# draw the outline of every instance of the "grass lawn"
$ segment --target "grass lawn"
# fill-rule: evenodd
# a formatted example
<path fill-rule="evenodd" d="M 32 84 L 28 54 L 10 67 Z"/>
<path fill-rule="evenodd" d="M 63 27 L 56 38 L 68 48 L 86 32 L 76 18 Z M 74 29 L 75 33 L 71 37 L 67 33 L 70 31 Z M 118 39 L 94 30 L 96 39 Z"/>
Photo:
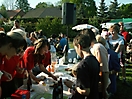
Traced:
<path fill-rule="evenodd" d="M 132 68 L 127 68 L 126 71 L 127 81 L 131 86 L 131 87 L 129 87 L 123 84 L 122 83 L 121 76 L 120 79 L 118 82 L 117 80 L 117 93 L 115 95 L 113 99 L 132 99 L 132 73 Z"/>
<path fill-rule="evenodd" d="M 74 42 L 68 42 L 69 44 L 69 48 L 74 48 L 73 43 Z"/>

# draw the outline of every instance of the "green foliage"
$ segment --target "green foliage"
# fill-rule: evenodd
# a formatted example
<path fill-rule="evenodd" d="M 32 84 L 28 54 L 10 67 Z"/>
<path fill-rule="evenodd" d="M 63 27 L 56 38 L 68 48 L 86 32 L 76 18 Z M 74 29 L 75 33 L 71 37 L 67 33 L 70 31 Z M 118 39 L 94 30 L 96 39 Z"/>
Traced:
<path fill-rule="evenodd" d="M 76 5 L 77 18 L 87 18 L 95 16 L 97 13 L 97 9 L 95 3 L 95 1 L 93 0 L 62 0 L 61 3 L 65 3 L 65 2 L 77 4 Z"/>
<path fill-rule="evenodd" d="M 17 9 L 22 9 L 24 12 L 28 12 L 30 9 L 30 3 L 29 5 L 28 0 L 16 0 L 16 5 Z"/>
<path fill-rule="evenodd" d="M 4 4 L 3 3 L 0 7 L 0 14 L 5 18 L 9 17 L 7 15 L 6 8 Z"/>
<path fill-rule="evenodd" d="M 49 7 L 53 7 L 55 6 L 51 3 L 41 2 L 37 4 L 36 7 L 37 8 L 45 8 Z"/>
<path fill-rule="evenodd" d="M 67 26 L 62 24 L 61 23 L 61 19 L 57 18 L 53 18 L 47 17 L 43 19 L 38 19 L 38 21 L 35 26 L 36 30 L 37 31 L 41 29 L 44 31 L 44 35 L 48 37 L 49 37 L 53 34 L 55 34 L 57 36 L 61 33 L 63 33 L 67 35 L 69 36 L 67 37 L 71 37 L 71 38 L 75 36 L 77 34 L 73 33 L 75 32 L 71 30 L 72 26 L 68 26 L 68 33 L 67 30 Z"/>
<path fill-rule="evenodd" d="M 34 32 L 32 31 L 36 31 L 35 26 L 37 24 L 29 22 L 25 23 L 24 24 L 21 20 L 21 26 L 26 29 L 24 30 L 29 33 Z"/>
<path fill-rule="evenodd" d="M 5 12 L 6 8 L 4 4 L 3 3 L 0 7 L 0 10 L 4 10 Z"/>
<path fill-rule="evenodd" d="M 15 18 L 20 19 L 22 17 L 19 15 Z"/>
<path fill-rule="evenodd" d="M 2 27 L 4 28 L 5 32 L 9 32 L 11 30 L 12 26 L 10 25 L 3 25 Z"/>
<path fill-rule="evenodd" d="M 115 1 L 111 1 L 111 3 L 109 7 L 109 18 L 114 19 L 120 18 L 120 16 L 118 12 L 119 6 L 120 5 L 117 0 L 113 0 Z"/>
<path fill-rule="evenodd" d="M 132 17 L 132 12 L 131 7 L 132 9 L 132 3 L 128 3 L 130 4 L 124 4 L 119 7 L 119 11 L 121 19 L 122 18 L 127 18 Z"/>
<path fill-rule="evenodd" d="M 94 18 L 89 18 L 88 23 L 89 24 L 90 24 L 98 28 L 100 28 L 99 18 L 98 20 L 97 16 L 92 17 Z"/>
<path fill-rule="evenodd" d="M 51 19 L 53 18 L 48 17 L 43 19 L 38 19 L 38 21 L 36 25 L 36 29 L 37 31 L 41 29 L 44 31 L 44 36 L 45 34 L 48 38 L 49 37 L 53 34 L 59 34 L 61 32 L 62 28 L 63 28 L 61 24 L 61 20 L 57 18 Z"/>
<path fill-rule="evenodd" d="M 67 2 L 70 3 L 70 0 L 63 0 L 60 2 L 65 3 Z"/>
<path fill-rule="evenodd" d="M 117 91 L 115 95 L 112 99 L 132 99 L 132 94 L 131 96 L 132 90 L 131 91 L 132 87 L 132 63 L 130 67 L 131 68 L 127 68 L 127 67 L 126 65 L 127 70 L 126 68 L 126 77 L 127 81 L 130 85 L 131 86 L 127 86 L 127 85 L 122 83 L 122 81 L 121 72 L 120 74 L 120 78 L 121 80 L 117 80 Z"/>
<path fill-rule="evenodd" d="M 82 11 L 84 19 L 85 18 L 87 18 L 92 17 L 96 15 L 97 15 L 97 9 L 95 3 L 95 1 L 93 0 L 85 0 L 83 3 L 83 5 L 81 9 L 80 10 L 82 9 L 83 11 Z M 84 9 L 85 10 L 83 10 L 83 9 Z"/>
<path fill-rule="evenodd" d="M 62 5 L 62 3 L 63 2 L 59 1 L 53 5 L 56 7 L 60 7 L 61 9 Z"/>
<path fill-rule="evenodd" d="M 7 12 L 3 10 L 2 12 L 1 10 L 1 14 L 4 18 L 8 18 Z"/>
<path fill-rule="evenodd" d="M 3 25 L 3 20 L 0 20 L 0 26 Z"/>
<path fill-rule="evenodd" d="M 105 3 L 105 0 L 101 0 L 100 5 L 98 8 L 98 16 L 101 21 L 102 24 L 108 17 L 108 8 Z"/>
<path fill-rule="evenodd" d="M 94 0 L 85 0 L 84 5 L 86 6 L 84 8 L 87 13 L 86 14 L 87 19 L 88 17 L 92 17 L 97 15 L 97 8 Z"/>

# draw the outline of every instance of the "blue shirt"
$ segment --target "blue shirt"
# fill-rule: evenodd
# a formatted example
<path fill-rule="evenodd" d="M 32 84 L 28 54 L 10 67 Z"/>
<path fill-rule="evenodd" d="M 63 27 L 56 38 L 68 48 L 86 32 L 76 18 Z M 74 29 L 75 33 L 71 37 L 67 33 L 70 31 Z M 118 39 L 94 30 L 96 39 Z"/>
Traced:
<path fill-rule="evenodd" d="M 63 51 L 65 45 L 67 45 L 67 49 L 69 49 L 69 46 L 66 38 L 62 38 L 60 41 L 60 45 Z"/>

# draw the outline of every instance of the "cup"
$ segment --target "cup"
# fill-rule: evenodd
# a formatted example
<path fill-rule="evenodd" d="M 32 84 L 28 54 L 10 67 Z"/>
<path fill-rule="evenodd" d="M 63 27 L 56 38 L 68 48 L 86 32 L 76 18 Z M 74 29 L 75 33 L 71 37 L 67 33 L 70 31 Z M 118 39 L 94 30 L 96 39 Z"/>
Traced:
<path fill-rule="evenodd" d="M 57 61 L 52 61 L 51 64 L 51 72 L 54 73 L 55 71 L 55 66 L 57 63 Z"/>
<path fill-rule="evenodd" d="M 47 69 L 50 73 L 51 71 L 51 67 L 52 66 L 48 65 Z"/>

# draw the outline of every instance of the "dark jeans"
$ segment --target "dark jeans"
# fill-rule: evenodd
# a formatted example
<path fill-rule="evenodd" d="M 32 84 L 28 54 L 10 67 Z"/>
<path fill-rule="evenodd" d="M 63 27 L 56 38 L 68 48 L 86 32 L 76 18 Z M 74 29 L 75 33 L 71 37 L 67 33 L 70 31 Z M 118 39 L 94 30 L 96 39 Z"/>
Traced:
<path fill-rule="evenodd" d="M 23 85 L 23 78 L 16 78 L 15 76 L 14 81 L 15 79 L 15 84 L 17 89 Z"/>
<path fill-rule="evenodd" d="M 11 97 L 11 93 L 12 95 L 17 89 L 15 85 L 15 80 L 13 78 L 13 80 L 6 82 L 8 81 L 3 81 L 1 82 L 2 94 L 1 99 L 3 99 L 7 97 Z"/>

